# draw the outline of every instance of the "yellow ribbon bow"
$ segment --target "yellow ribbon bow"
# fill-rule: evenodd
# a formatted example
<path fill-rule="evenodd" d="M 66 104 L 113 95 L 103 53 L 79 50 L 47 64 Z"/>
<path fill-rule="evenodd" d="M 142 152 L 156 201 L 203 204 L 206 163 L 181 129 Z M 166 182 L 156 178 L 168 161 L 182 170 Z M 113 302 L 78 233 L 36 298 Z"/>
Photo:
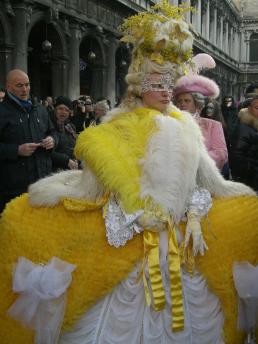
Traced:
<path fill-rule="evenodd" d="M 168 264 L 170 280 L 170 288 L 172 307 L 172 330 L 176 332 L 184 329 L 184 315 L 183 298 L 180 263 L 180 259 L 175 226 L 169 218 L 167 222 L 168 240 Z M 144 242 L 144 263 L 148 262 L 150 286 L 149 290 L 145 274 L 143 269 L 143 280 L 144 284 L 146 301 L 149 306 L 151 303 L 150 290 L 152 291 L 153 307 L 157 312 L 165 308 L 165 295 L 160 268 L 159 255 L 159 232 L 149 230 L 145 229 L 143 234 Z"/>

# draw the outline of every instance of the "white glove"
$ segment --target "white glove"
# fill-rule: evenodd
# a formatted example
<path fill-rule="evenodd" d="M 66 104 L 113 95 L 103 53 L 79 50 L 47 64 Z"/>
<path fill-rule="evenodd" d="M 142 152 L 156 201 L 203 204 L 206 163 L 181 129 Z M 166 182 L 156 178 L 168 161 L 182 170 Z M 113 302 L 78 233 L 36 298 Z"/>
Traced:
<path fill-rule="evenodd" d="M 203 256 L 206 249 L 207 251 L 208 247 L 203 237 L 200 222 L 200 217 L 197 215 L 193 213 L 188 213 L 187 216 L 188 219 L 186 228 L 185 239 L 185 248 L 188 246 L 190 238 L 192 235 L 193 245 L 193 255 L 195 256 L 199 253 Z"/>

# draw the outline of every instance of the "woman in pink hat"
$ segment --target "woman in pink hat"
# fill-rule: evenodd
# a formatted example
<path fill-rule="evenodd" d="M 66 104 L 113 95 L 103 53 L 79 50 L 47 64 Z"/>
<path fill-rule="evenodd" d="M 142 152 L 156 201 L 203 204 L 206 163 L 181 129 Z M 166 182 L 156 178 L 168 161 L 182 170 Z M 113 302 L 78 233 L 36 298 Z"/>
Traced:
<path fill-rule="evenodd" d="M 200 116 L 201 111 L 205 104 L 205 100 L 207 97 L 216 99 L 219 94 L 219 89 L 216 83 L 207 77 L 201 76 L 196 73 L 191 72 L 187 76 L 183 76 L 177 80 L 174 91 L 174 95 L 176 104 L 180 110 L 187 111 L 192 114 L 200 126 L 209 155 L 213 158 L 216 163 L 217 167 L 221 170 L 226 162 L 228 161 L 228 154 L 223 129 L 221 123 L 212 119 L 202 118 Z M 212 57 L 206 54 L 198 54 L 195 58 L 195 62 L 198 68 L 202 67 L 211 68 L 215 67 L 215 62 Z"/>

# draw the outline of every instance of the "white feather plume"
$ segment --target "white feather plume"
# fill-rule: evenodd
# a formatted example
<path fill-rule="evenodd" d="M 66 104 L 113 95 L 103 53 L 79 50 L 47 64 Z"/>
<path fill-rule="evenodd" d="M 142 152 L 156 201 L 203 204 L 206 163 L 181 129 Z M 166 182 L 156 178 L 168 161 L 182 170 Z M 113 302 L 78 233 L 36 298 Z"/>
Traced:
<path fill-rule="evenodd" d="M 195 55 L 192 59 L 192 60 L 195 65 L 197 69 L 197 73 L 198 73 L 203 69 L 211 69 L 215 68 L 216 64 L 215 61 L 212 56 L 209 55 L 204 53 L 202 53 Z"/>

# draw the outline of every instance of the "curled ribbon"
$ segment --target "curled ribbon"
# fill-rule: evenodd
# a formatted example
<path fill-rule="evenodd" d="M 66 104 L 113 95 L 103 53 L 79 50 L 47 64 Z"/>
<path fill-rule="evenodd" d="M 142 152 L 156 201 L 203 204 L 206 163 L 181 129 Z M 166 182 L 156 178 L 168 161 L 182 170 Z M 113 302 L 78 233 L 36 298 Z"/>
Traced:
<path fill-rule="evenodd" d="M 22 294 L 18 298 L 12 305 L 8 311 L 8 315 L 27 326 L 36 330 L 35 344 L 53 344 L 57 342 L 59 335 L 65 311 L 66 301 L 66 290 L 72 281 L 71 272 L 76 268 L 75 265 L 69 264 L 55 257 L 52 258 L 47 265 L 37 265 L 23 257 L 20 257 L 15 269 L 13 283 L 13 292 Z"/>
<path fill-rule="evenodd" d="M 184 330 L 184 315 L 183 298 L 180 263 L 180 258 L 176 235 L 175 227 L 169 218 L 167 223 L 168 239 L 168 264 L 170 280 L 170 288 L 172 307 L 172 329 L 174 332 Z M 150 284 L 150 288 L 152 292 L 153 302 L 153 306 L 156 311 L 159 311 L 163 309 L 165 305 L 165 295 L 160 268 L 159 257 L 159 232 L 156 232 L 148 230 L 144 230 L 143 239 L 144 237 L 144 261 L 148 263 Z M 149 289 L 147 283 L 145 274 L 143 268 L 143 280 L 144 284 L 146 301 L 149 306 L 151 303 L 151 299 Z"/>
<path fill-rule="evenodd" d="M 170 285 L 171 291 L 172 313 L 172 327 L 173 331 L 182 331 L 184 328 L 184 317 L 183 296 L 181 274 L 181 265 L 178 245 L 176 235 L 176 230 L 174 225 L 168 219 L 168 226 L 169 246 L 168 253 L 169 267 Z"/>
<path fill-rule="evenodd" d="M 160 268 L 159 261 L 159 233 L 146 230 L 144 232 L 144 251 L 146 254 L 149 270 L 149 275 L 151 287 L 153 298 L 153 304 L 155 311 L 159 311 L 163 309 L 165 305 L 165 297 Z M 150 297 L 146 279 L 144 274 L 145 295 L 146 295 L 147 304 L 150 304 Z"/>

